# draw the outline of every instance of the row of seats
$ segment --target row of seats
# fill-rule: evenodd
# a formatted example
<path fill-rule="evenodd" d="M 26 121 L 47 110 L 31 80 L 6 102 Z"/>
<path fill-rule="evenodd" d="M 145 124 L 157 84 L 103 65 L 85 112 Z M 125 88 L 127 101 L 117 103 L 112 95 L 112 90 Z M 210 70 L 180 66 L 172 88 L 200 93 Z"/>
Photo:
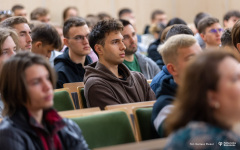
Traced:
<path fill-rule="evenodd" d="M 63 84 L 64 88 L 60 89 L 56 89 L 54 92 L 54 108 L 58 111 L 61 116 L 65 118 L 69 118 L 76 122 L 82 130 L 84 136 L 89 145 L 89 148 L 95 148 L 126 143 L 131 143 L 131 142 L 148 140 L 153 139 L 159 137 L 151 124 L 152 105 L 156 102 L 154 101 L 141 102 L 124 104 L 114 105 L 109 105 L 105 107 L 105 111 L 101 111 L 99 107 L 91 108 L 87 108 L 86 101 L 84 95 L 84 86 L 83 82 L 77 82 L 75 83 L 71 83 Z M 72 93 L 77 93 L 78 97 L 78 102 L 74 101 L 72 97 Z M 75 104 L 80 105 L 80 109 L 76 109 Z"/>
<path fill-rule="evenodd" d="M 99 107 L 67 111 L 62 111 L 58 113 L 63 117 L 71 119 L 77 123 L 81 129 L 84 136 L 88 144 L 90 149 L 108 146 L 134 142 L 153 139 L 157 137 L 157 134 L 151 125 L 151 120 L 152 106 L 145 106 L 141 107 L 134 107 L 132 111 L 133 119 L 129 114 L 124 107 L 116 109 L 108 110 L 101 111 Z"/>

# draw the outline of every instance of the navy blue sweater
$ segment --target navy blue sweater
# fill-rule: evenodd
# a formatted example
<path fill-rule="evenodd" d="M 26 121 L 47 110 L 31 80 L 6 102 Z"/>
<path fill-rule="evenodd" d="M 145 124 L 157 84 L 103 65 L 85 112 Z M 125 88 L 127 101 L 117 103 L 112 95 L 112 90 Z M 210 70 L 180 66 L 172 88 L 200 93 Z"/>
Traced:
<path fill-rule="evenodd" d="M 84 67 L 86 65 L 90 64 L 92 63 L 92 59 L 87 55 L 85 61 L 84 66 L 81 63 L 79 64 L 74 63 L 71 59 L 70 59 L 68 51 L 69 52 L 68 48 L 66 48 L 63 54 L 55 58 L 54 63 L 54 67 L 56 71 L 58 76 L 57 85 L 56 87 L 59 88 L 63 88 L 63 84 L 65 83 L 78 82 L 83 82 L 83 78 L 84 78 L 85 71 Z"/>

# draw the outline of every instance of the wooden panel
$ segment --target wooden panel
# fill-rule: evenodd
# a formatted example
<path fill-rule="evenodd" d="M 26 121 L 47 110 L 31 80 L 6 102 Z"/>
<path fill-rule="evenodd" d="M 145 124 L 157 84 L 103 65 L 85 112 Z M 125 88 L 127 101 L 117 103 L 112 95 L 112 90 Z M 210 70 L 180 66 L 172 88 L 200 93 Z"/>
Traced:
<path fill-rule="evenodd" d="M 65 111 L 58 112 L 59 115 L 64 118 L 72 118 L 79 117 L 84 115 L 84 113 L 96 112 L 101 111 L 99 107 L 95 107 L 91 108 L 79 109 L 75 110 Z"/>
<path fill-rule="evenodd" d="M 160 9 L 164 10 L 167 14 L 169 19 L 173 17 L 179 17 L 183 19 L 188 23 L 192 23 L 195 16 L 198 12 L 208 12 L 213 16 L 218 18 L 222 22 L 223 15 L 229 10 L 234 9 L 239 9 L 240 1 L 238 0 L 185 0 L 129 0 L 68 0 L 36 0 L 32 1 L 28 0 L 18 0 L 4 1 L 2 0 L 0 10 L 6 10 L 10 9 L 15 4 L 21 4 L 25 6 L 28 12 L 29 17 L 30 12 L 37 7 L 42 6 L 48 8 L 50 11 L 52 21 L 57 23 L 62 24 L 62 13 L 65 8 L 69 6 L 76 6 L 79 10 L 80 16 L 84 17 L 88 14 L 96 14 L 100 12 L 105 12 L 116 18 L 119 10 L 124 7 L 127 7 L 133 10 L 136 16 L 137 28 L 137 33 L 142 33 L 145 25 L 150 23 L 150 16 L 152 11 L 156 9 Z"/>
<path fill-rule="evenodd" d="M 105 109 L 106 110 L 122 109 L 126 109 L 128 113 L 129 114 L 133 114 L 133 108 L 143 106 L 153 106 L 153 104 L 157 101 L 147 101 L 145 102 L 129 103 L 125 104 L 111 105 L 106 106 Z"/>
<path fill-rule="evenodd" d="M 77 92 L 77 87 L 84 87 L 84 83 L 82 82 L 74 82 L 72 83 L 64 83 L 63 86 L 65 88 L 69 88 L 70 92 L 70 93 L 75 92 Z"/>

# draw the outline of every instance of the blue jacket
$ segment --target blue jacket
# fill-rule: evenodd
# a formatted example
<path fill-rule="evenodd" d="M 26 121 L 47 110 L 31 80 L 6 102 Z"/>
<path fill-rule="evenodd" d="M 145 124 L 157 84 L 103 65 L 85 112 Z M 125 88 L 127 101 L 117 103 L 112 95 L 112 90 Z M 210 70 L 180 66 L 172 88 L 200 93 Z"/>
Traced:
<path fill-rule="evenodd" d="M 168 71 L 166 67 L 167 66 L 163 66 L 162 71 L 161 71 L 153 78 L 151 83 L 150 85 L 156 96 L 157 93 L 156 92 L 159 87 L 160 89 L 161 83 L 162 85 L 163 79 L 164 79 L 169 76 L 172 76 Z"/>
<path fill-rule="evenodd" d="M 55 58 L 54 63 L 54 67 L 57 73 L 58 77 L 57 84 L 57 88 L 63 88 L 63 84 L 65 83 L 78 82 L 83 82 L 83 78 L 84 78 L 85 71 L 84 66 L 91 64 L 92 62 L 92 60 L 87 54 L 84 65 L 80 64 L 77 64 L 72 61 L 69 56 L 69 51 L 67 47 L 63 54 Z"/>
<path fill-rule="evenodd" d="M 170 112 L 173 106 L 172 103 L 174 101 L 177 87 L 177 84 L 175 83 L 173 78 L 172 75 L 167 75 L 160 81 L 162 81 L 159 87 L 156 91 L 156 95 L 158 96 L 157 100 L 153 107 L 152 115 L 152 119 L 151 119 L 154 126 L 160 137 L 165 137 L 164 122 L 167 116 Z"/>

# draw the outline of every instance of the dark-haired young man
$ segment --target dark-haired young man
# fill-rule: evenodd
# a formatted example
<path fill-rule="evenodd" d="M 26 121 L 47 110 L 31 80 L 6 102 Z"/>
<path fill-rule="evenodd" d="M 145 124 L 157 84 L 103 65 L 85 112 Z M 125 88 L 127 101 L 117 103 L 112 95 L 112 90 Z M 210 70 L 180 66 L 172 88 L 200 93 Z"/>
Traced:
<path fill-rule="evenodd" d="M 27 14 L 26 9 L 25 10 L 24 6 L 20 5 L 15 5 L 12 7 L 12 11 L 15 17 L 16 16 L 22 16 L 26 18 Z"/>
<path fill-rule="evenodd" d="M 64 23 L 63 31 L 64 39 L 64 44 L 68 47 L 64 50 L 63 54 L 55 58 L 54 62 L 54 66 L 57 72 L 58 76 L 57 84 L 57 88 L 62 88 L 64 83 L 78 82 L 82 82 L 83 80 L 84 75 L 85 71 L 84 66 L 85 66 L 92 63 L 92 59 L 88 56 L 91 50 L 89 43 L 88 38 L 90 32 L 85 20 L 79 17 L 73 17 L 69 19 Z"/>
<path fill-rule="evenodd" d="M 90 107 L 99 107 L 103 110 L 106 105 L 112 105 L 117 104 L 137 102 L 155 100 L 155 96 L 145 78 L 142 73 L 129 71 L 129 70 L 123 63 L 125 56 L 125 50 L 126 48 L 123 42 L 123 37 L 121 33 L 123 26 L 121 22 L 120 22 L 113 19 L 109 20 L 105 20 L 98 22 L 96 26 L 92 30 L 89 37 L 89 41 L 92 48 L 95 51 L 99 58 L 99 61 L 90 65 L 85 67 L 86 71 L 84 78 L 85 87 L 84 94 L 87 100 Z"/>
<path fill-rule="evenodd" d="M 55 49 L 58 49 L 61 45 L 61 40 L 59 35 L 57 31 L 52 25 L 44 23 L 41 23 L 33 28 L 32 33 L 32 52 L 38 54 L 42 55 L 48 58 L 48 60 L 51 56 L 51 52 Z"/>
<path fill-rule="evenodd" d="M 236 10 L 232 10 L 230 11 L 229 11 L 225 14 L 223 18 L 223 22 L 224 28 L 232 28 L 236 22 L 240 19 L 240 11 Z"/>
<path fill-rule="evenodd" d="M 152 79 L 160 70 L 156 63 L 154 61 L 147 57 L 143 55 L 138 52 L 137 51 L 138 48 L 137 37 L 135 30 L 128 20 L 120 20 L 122 23 L 124 27 L 121 33 L 123 37 L 123 43 L 124 43 L 126 47 L 125 54 L 125 59 L 123 63 L 132 71 L 137 71 L 143 73 L 146 79 Z"/>
<path fill-rule="evenodd" d="M 41 22 L 48 23 L 50 21 L 50 17 L 49 10 L 45 8 L 41 7 L 39 7 L 35 9 L 31 12 L 30 16 L 31 20 L 37 20 Z"/>
<path fill-rule="evenodd" d="M 12 28 L 15 29 L 18 34 L 19 40 L 19 45 L 21 50 L 26 50 L 30 51 L 32 47 L 32 45 L 31 30 L 28 24 L 28 22 L 26 18 L 21 16 L 14 16 L 16 17 L 11 17 L 6 19 L 0 23 L 0 27 Z"/>
<path fill-rule="evenodd" d="M 218 19 L 213 17 L 205 17 L 198 23 L 198 27 L 197 27 L 200 34 L 200 35 L 204 41 L 206 45 L 206 48 L 218 48 L 220 46 L 221 42 L 221 38 L 223 31 L 223 29 L 220 24 Z"/>
<path fill-rule="evenodd" d="M 210 15 L 206 13 L 202 12 L 201 12 L 197 14 L 194 19 L 194 23 L 197 30 L 197 26 L 200 20 L 206 17 L 209 17 Z M 206 44 L 205 46 L 205 43 L 201 37 L 198 31 L 195 35 L 195 37 L 197 40 L 202 49 L 205 48 Z"/>

